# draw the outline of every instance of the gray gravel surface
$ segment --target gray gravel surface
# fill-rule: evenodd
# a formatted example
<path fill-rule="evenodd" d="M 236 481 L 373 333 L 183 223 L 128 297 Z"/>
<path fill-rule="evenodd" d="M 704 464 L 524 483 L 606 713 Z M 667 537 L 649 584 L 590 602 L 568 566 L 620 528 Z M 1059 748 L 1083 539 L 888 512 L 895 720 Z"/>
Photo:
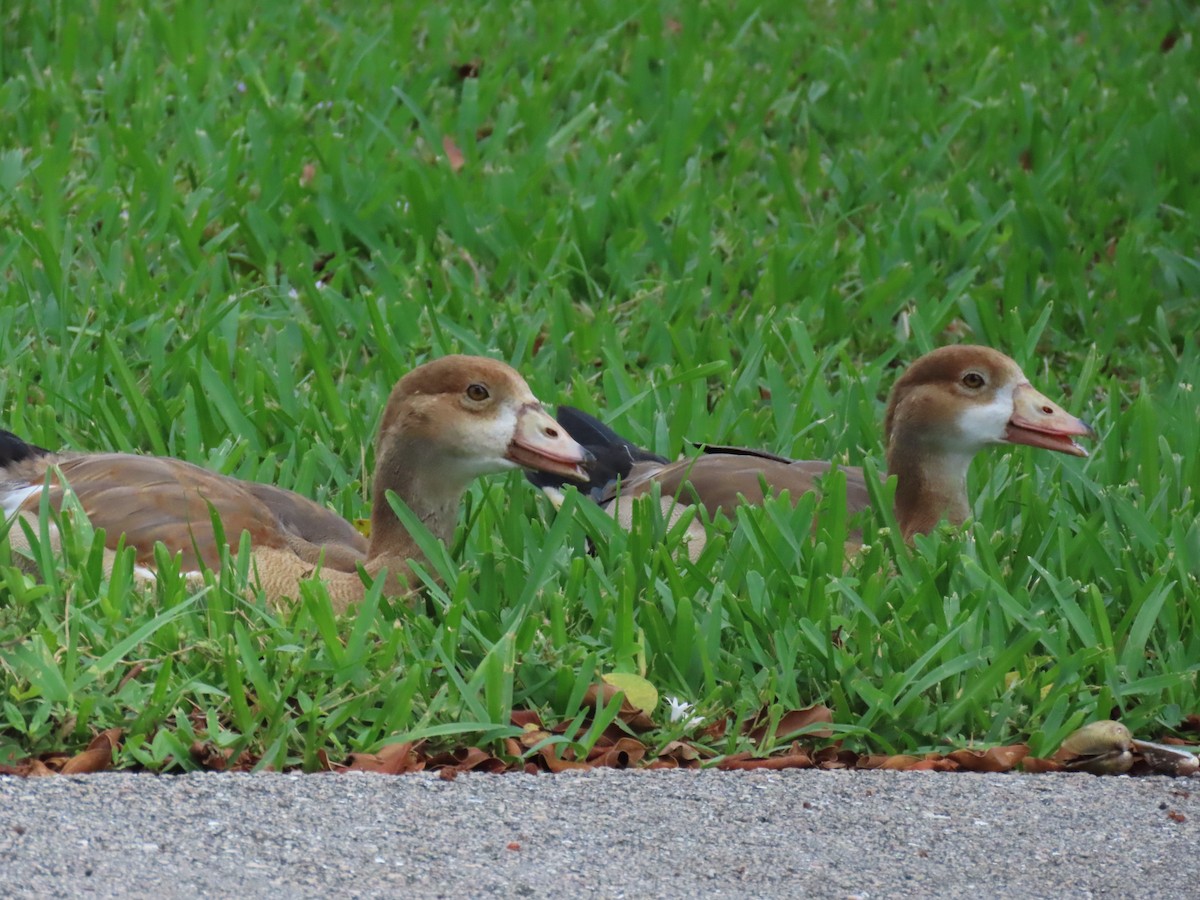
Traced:
<path fill-rule="evenodd" d="M 862 772 L 596 772 L 582 774 L 463 776 L 450 783 L 428 775 L 101 775 L 31 779 L 0 778 L 0 894 L 12 897 L 95 896 L 596 897 L 1196 897 L 1200 782 L 1063 775 L 1040 776 Z"/>

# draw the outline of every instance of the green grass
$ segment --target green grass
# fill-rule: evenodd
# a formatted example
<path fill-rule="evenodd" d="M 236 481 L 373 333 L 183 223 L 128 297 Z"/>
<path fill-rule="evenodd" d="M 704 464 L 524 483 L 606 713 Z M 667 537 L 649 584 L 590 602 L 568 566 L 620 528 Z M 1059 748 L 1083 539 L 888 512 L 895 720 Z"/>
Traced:
<path fill-rule="evenodd" d="M 628 437 L 673 456 L 689 437 L 882 466 L 881 409 L 898 367 L 938 344 L 967 339 L 1009 351 L 1044 391 L 1096 424 L 1101 437 L 1088 461 L 1025 450 L 991 453 L 974 465 L 975 523 L 902 546 L 889 522 L 886 488 L 866 524 L 869 550 L 844 567 L 838 521 L 808 540 L 809 517 L 837 500 L 741 510 L 695 565 L 678 561 L 653 520 L 627 536 L 575 499 L 557 514 L 516 475 L 473 487 L 456 544 L 429 564 L 443 578 L 417 610 L 374 595 L 356 617 L 333 619 L 315 587 L 283 614 L 239 598 L 239 554 L 198 594 L 167 573 L 151 595 L 132 590 L 128 556 L 108 580 L 83 524 L 36 583 L 0 559 L 0 758 L 82 746 L 103 727 L 126 729 L 119 765 L 187 769 L 196 740 L 288 767 L 410 736 L 475 744 L 509 736 L 514 705 L 581 724 L 563 740 L 591 741 L 580 705 L 599 672 L 634 671 L 713 717 L 828 703 L 849 746 L 884 751 L 1027 739 L 1042 754 L 1083 721 L 1116 713 L 1136 732 L 1159 733 L 1200 709 L 1200 415 L 1200 104 L 1195 81 L 1199 16 L 1190 3 L 611 3 L 406 3 L 333 9 L 313 2 L 95 3 L 20 4 L 4 12 L 0 40 L 0 424 L 44 446 L 169 453 L 233 475 L 278 483 L 361 517 L 380 406 L 394 380 L 421 360 L 454 351 L 491 354 L 517 365 L 543 399 L 598 410 Z M 462 150 L 461 171 L 449 166 L 444 140 Z M 733 727 L 715 750 L 744 750 Z M 665 724 L 651 744 L 679 736 Z"/>

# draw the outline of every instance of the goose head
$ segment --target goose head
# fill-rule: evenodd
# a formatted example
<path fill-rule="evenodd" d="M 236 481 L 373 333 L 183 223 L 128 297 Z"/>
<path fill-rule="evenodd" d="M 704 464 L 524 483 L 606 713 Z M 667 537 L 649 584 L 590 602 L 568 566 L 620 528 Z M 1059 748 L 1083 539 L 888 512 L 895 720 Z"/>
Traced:
<path fill-rule="evenodd" d="M 522 467 L 586 482 L 589 454 L 548 414 L 519 373 L 503 363 L 486 358 L 452 355 L 424 364 L 403 377 L 394 388 L 384 412 L 380 428 L 377 455 L 382 467 L 388 459 L 401 455 L 397 463 L 409 465 L 416 460 L 432 476 L 442 480 L 447 488 L 460 489 L 476 477 Z"/>
<path fill-rule="evenodd" d="M 1072 438 L 1096 436 L 1092 428 L 1034 388 L 1015 361 L 991 348 L 967 345 L 940 348 L 920 358 L 897 380 L 890 399 L 885 422 L 889 448 L 907 447 L 917 452 L 972 456 L 986 446 L 998 444 L 1023 444 L 1078 456 L 1089 455 Z"/>
<path fill-rule="evenodd" d="M 1075 442 L 1076 437 L 1095 437 L 1092 428 L 1034 388 L 1015 361 L 991 348 L 967 345 L 940 348 L 916 360 L 893 386 L 885 421 L 889 472 L 897 476 L 896 514 L 906 537 L 930 530 L 943 515 L 958 525 L 970 514 L 965 483 L 969 463 L 976 453 L 991 445 L 1023 444 L 1077 456 L 1088 456 L 1087 451 Z"/>

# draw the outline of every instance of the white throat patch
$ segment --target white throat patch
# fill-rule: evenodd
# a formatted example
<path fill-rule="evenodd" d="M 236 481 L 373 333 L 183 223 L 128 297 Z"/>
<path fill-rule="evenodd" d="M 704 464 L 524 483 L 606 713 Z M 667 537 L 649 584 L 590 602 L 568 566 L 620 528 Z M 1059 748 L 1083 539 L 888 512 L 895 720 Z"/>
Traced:
<path fill-rule="evenodd" d="M 517 429 L 517 412 L 507 405 L 497 409 L 495 415 L 488 421 L 471 420 L 469 430 L 465 429 L 458 434 L 458 445 L 461 449 L 457 454 L 447 456 L 443 463 L 447 472 L 452 471 L 464 484 L 479 476 L 505 471 L 518 466 L 504 458 Z"/>
<path fill-rule="evenodd" d="M 956 422 L 962 450 L 971 453 L 991 444 L 1004 443 L 1007 427 L 1013 415 L 1013 395 L 1018 382 L 1012 381 L 999 388 L 991 401 L 985 404 L 971 404 L 958 415 Z"/>

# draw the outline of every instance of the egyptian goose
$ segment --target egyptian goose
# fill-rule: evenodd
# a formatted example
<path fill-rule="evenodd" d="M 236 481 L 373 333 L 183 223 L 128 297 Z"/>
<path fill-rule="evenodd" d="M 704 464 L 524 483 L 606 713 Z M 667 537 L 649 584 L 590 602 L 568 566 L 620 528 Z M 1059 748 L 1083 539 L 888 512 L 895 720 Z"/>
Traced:
<path fill-rule="evenodd" d="M 1024 444 L 1078 456 L 1088 456 L 1072 437 L 1095 437 L 1092 429 L 1037 391 L 1012 359 L 988 347 L 953 346 L 938 349 L 916 360 L 894 384 L 885 418 L 888 473 L 897 476 L 895 513 L 905 539 L 931 530 L 942 518 L 959 525 L 970 513 L 965 481 L 969 463 L 977 452 L 992 444 Z M 644 495 L 657 482 L 662 497 L 705 506 L 710 515 L 731 512 L 739 502 L 761 503 L 764 481 L 773 492 L 789 491 L 793 499 L 815 489 L 832 464 L 822 461 L 795 461 L 763 451 L 705 445 L 703 455 L 668 463 L 653 462 L 653 455 L 634 447 L 591 417 L 570 407 L 559 407 L 558 420 L 569 433 L 581 433 L 598 460 L 604 461 L 588 489 L 601 504 Z M 844 467 L 848 510 L 852 515 L 870 505 L 869 495 L 861 468 Z M 529 475 L 534 484 L 553 489 L 574 481 L 555 475 Z M 608 431 L 616 441 L 598 441 Z"/>
<path fill-rule="evenodd" d="M 235 549 L 243 531 L 249 532 L 258 583 L 271 601 L 297 596 L 298 581 L 319 572 L 338 611 L 363 597 L 365 587 L 357 566 L 373 577 L 387 568 L 386 592 L 392 596 L 408 592 L 409 559 L 421 557 L 415 542 L 392 511 L 385 494 L 393 490 L 440 540 L 452 538 L 462 495 L 474 477 L 524 466 L 583 482 L 588 454 L 546 413 L 522 377 L 506 364 L 483 358 L 449 355 L 416 368 L 396 384 L 385 407 L 377 440 L 369 542 L 339 516 L 298 495 L 278 488 L 221 475 L 177 459 L 117 453 L 52 453 L 0 432 L 0 502 L 7 517 L 16 514 L 32 523 L 36 534 L 40 496 L 49 478 L 52 505 L 59 507 L 63 496 L 59 472 L 96 528 L 105 528 L 108 548 L 115 548 L 120 537 L 136 549 L 139 576 L 153 578 L 154 544 L 161 541 L 172 554 L 181 554 L 184 570 L 219 566 L 220 547 L 212 526 L 210 507 L 218 513 L 228 541 Z M 14 522 L 8 536 L 15 549 L 29 549 L 22 529 Z"/>

